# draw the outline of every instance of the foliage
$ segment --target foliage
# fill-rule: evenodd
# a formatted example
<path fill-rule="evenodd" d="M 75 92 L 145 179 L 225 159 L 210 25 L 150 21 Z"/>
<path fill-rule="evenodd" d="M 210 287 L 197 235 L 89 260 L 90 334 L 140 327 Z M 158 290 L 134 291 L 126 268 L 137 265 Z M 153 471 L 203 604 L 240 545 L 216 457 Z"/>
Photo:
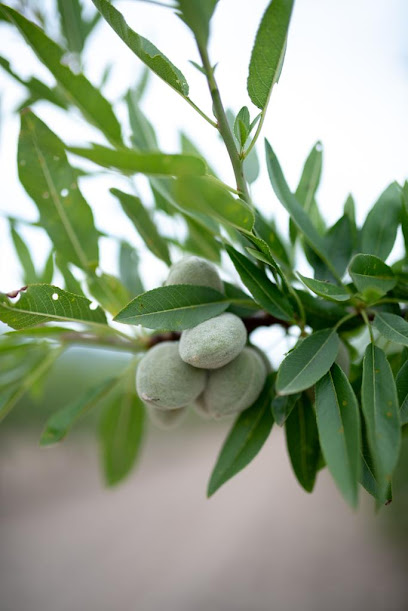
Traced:
<path fill-rule="evenodd" d="M 287 236 L 280 236 L 272 219 L 265 219 L 250 196 L 249 185 L 258 175 L 249 171 L 274 85 L 278 82 L 287 45 L 294 0 L 270 0 L 261 20 L 249 62 L 248 98 L 233 117 L 224 107 L 207 47 L 217 0 L 186 2 L 178 0 L 173 8 L 195 39 L 202 64 L 194 64 L 208 81 L 214 116 L 209 118 L 191 98 L 186 77 L 155 45 L 131 28 L 120 11 L 107 0 L 92 0 L 97 10 L 85 20 L 80 0 L 57 1 L 61 31 L 52 40 L 44 27 L 13 8 L 0 4 L 1 28 L 15 28 L 56 81 L 51 88 L 36 78 L 22 79 L 6 58 L 0 58 L 0 66 L 27 91 L 18 145 L 18 169 L 20 182 L 38 209 L 38 224 L 52 241 L 52 250 L 43 271 L 36 270 L 16 219 L 9 219 L 11 236 L 27 287 L 0 295 L 0 320 L 11 328 L 0 337 L 0 418 L 4 418 L 47 372 L 66 347 L 79 344 L 123 350 L 135 356 L 121 376 L 105 379 L 50 416 L 40 442 L 45 446 L 63 439 L 77 420 L 91 409 L 101 409 L 99 436 L 106 483 L 114 485 L 130 472 L 139 454 L 144 432 L 144 406 L 135 393 L 134 377 L 141 355 L 163 339 L 179 339 L 179 333 L 228 310 L 243 318 L 249 333 L 259 326 L 276 324 L 296 335 L 297 342 L 276 371 L 269 374 L 264 389 L 253 405 L 237 417 L 218 457 L 207 489 L 210 496 L 254 458 L 269 436 L 273 423 L 285 427 L 288 452 L 296 478 L 306 491 L 312 492 L 319 470 L 327 466 L 345 500 L 356 507 L 360 484 L 381 504 L 389 500 L 393 474 L 398 461 L 402 435 L 408 427 L 408 186 L 393 182 L 373 205 L 361 227 L 356 226 L 354 201 L 350 196 L 338 221 L 327 229 L 316 201 L 324 157 L 320 141 L 312 147 L 296 190 L 289 187 L 273 146 L 266 140 L 265 156 L 272 189 L 289 216 Z M 143 252 L 123 240 L 118 245 L 118 276 L 108 275 L 100 270 L 101 233 L 94 222 L 92 210 L 80 190 L 81 178 L 89 171 L 72 165 L 73 158 L 88 160 L 108 176 L 112 170 L 122 175 L 128 189 L 110 189 L 149 252 L 167 266 L 188 252 L 220 263 L 222 254 L 230 259 L 245 290 L 225 282 L 225 295 L 210 287 L 190 285 L 164 286 L 145 292 L 137 271 Z M 181 151 L 170 154 L 159 151 L 155 129 L 140 108 L 148 70 L 160 78 L 222 136 L 237 183 L 232 187 L 224 184 L 188 135 L 181 133 Z M 131 83 L 125 97 L 114 106 L 83 73 L 82 54 L 95 24 L 111 28 L 146 67 L 140 83 Z M 80 148 L 62 140 L 31 108 L 39 101 L 58 107 L 62 113 L 77 108 L 83 119 L 99 131 L 105 144 L 84 143 Z M 162 234 L 158 214 L 184 225 L 186 238 Z M 132 176 L 138 172 L 146 176 L 153 206 L 133 190 Z M 404 243 L 404 255 L 394 263 L 388 261 L 401 226 Z M 124 129 L 117 118 L 122 104 L 129 116 L 129 130 Z M 299 260 L 308 262 L 312 271 L 307 276 L 297 273 Z M 340 346 L 345 347 L 351 368 L 339 359 Z M 63 61 L 68 50 L 72 62 Z"/>

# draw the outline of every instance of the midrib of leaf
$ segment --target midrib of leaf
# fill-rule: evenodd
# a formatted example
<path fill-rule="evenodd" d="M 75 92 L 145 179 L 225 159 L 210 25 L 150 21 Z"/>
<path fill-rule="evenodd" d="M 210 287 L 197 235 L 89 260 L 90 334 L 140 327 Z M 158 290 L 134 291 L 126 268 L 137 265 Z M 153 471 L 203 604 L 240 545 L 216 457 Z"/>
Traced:
<path fill-rule="evenodd" d="M 383 280 L 387 281 L 391 280 L 395 280 L 393 276 L 389 276 L 377 275 L 358 273 L 360 272 L 355 272 L 351 270 L 351 272 L 354 276 L 358 276 L 360 278 L 366 278 Z"/>
<path fill-rule="evenodd" d="M 76 253 L 84 268 L 84 269 L 88 268 L 88 262 L 86 256 L 81 247 L 74 230 L 66 214 L 58 193 L 53 181 L 46 161 L 38 144 L 35 132 L 35 129 L 29 117 L 27 117 L 27 121 L 30 126 L 31 135 L 44 176 L 51 194 L 51 198 L 68 236 Z"/>
<path fill-rule="evenodd" d="M 318 355 L 325 346 L 329 341 L 333 335 L 333 331 L 313 356 L 306 364 L 297 374 L 285 388 L 287 389 L 291 387 L 296 380 L 311 363 L 316 359 Z"/>
<path fill-rule="evenodd" d="M 227 303 L 231 303 L 232 300 L 227 299 L 220 300 L 207 302 L 196 304 L 181 306 L 173 308 L 162 310 L 157 310 L 153 312 L 141 313 L 130 315 L 130 318 L 134 318 L 136 316 L 141 316 L 145 317 L 152 316 L 156 316 L 159 314 L 165 314 L 170 312 L 174 312 L 181 311 L 188 309 L 195 309 L 215 305 Z M 122 318 L 119 320 L 126 320 L 126 318 Z"/>

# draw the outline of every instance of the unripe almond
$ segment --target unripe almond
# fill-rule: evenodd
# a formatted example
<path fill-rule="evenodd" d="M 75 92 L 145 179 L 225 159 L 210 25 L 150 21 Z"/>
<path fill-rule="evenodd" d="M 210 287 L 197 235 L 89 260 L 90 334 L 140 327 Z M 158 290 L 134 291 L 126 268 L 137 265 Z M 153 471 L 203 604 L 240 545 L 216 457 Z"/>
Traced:
<path fill-rule="evenodd" d="M 188 284 L 202 286 L 206 286 L 217 290 L 222 293 L 224 293 L 223 283 L 215 266 L 206 260 L 196 256 L 186 256 L 170 267 L 168 278 L 165 283 L 167 285 Z"/>

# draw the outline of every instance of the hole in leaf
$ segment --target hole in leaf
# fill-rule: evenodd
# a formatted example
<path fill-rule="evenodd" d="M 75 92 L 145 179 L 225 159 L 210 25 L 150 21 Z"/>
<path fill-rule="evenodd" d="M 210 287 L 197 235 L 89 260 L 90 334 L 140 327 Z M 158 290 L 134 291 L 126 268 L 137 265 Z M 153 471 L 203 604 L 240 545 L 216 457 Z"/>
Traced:
<path fill-rule="evenodd" d="M 97 309 L 98 308 L 98 304 L 94 301 L 89 304 L 89 309 L 93 311 Z"/>
<path fill-rule="evenodd" d="M 55 301 L 59 299 L 59 295 L 57 293 L 53 293 L 52 295 L 52 299 Z"/>
<path fill-rule="evenodd" d="M 65 189 L 62 189 L 60 193 L 62 197 L 66 197 L 68 195 L 69 191 L 67 188 L 63 188 Z"/>

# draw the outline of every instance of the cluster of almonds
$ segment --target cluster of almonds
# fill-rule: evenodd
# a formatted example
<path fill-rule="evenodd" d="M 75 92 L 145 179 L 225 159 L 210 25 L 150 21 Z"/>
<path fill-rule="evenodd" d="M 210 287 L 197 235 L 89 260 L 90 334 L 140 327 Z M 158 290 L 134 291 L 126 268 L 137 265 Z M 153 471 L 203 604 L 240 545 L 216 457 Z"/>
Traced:
<path fill-rule="evenodd" d="M 224 313 L 182 332 L 180 341 L 171 341 L 159 343 L 148 351 L 139 364 L 136 377 L 136 387 L 139 396 L 148 407 L 149 413 L 153 421 L 162 426 L 171 426 L 179 421 L 189 406 L 193 406 L 203 416 L 216 418 L 238 413 L 249 407 L 258 397 L 264 385 L 267 374 L 268 364 L 267 357 L 256 348 L 246 347 L 247 339 L 247 332 L 244 324 L 239 317 L 231 313 Z M 205 260 L 194 256 L 184 258 L 171 267 L 165 285 L 188 284 L 211 287 L 223 293 L 225 288 L 215 267 Z"/>

